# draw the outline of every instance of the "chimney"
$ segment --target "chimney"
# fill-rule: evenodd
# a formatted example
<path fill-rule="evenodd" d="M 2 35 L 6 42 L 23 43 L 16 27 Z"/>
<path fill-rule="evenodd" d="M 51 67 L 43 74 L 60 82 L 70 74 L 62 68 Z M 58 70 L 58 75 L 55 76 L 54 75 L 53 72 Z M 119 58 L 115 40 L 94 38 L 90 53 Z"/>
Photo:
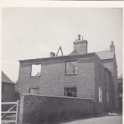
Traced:
<path fill-rule="evenodd" d="M 54 52 L 50 52 L 50 57 L 55 57 L 55 53 Z"/>
<path fill-rule="evenodd" d="M 78 55 L 79 54 L 84 54 L 82 55 L 87 54 L 87 44 L 88 44 L 87 40 L 85 40 L 82 38 L 84 37 L 79 34 L 78 36 L 78 40 L 77 38 L 73 43 L 75 53 L 76 51 Z"/>
<path fill-rule="evenodd" d="M 110 47 L 110 51 L 115 52 L 115 46 L 113 41 L 111 41 Z"/>

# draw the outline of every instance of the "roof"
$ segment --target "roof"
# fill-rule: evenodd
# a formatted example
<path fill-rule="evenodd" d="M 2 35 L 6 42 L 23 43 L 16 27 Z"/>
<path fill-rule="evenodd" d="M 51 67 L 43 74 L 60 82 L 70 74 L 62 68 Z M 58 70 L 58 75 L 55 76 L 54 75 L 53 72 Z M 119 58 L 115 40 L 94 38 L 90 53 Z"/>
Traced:
<path fill-rule="evenodd" d="M 114 52 L 112 51 L 107 50 L 105 51 L 96 52 L 96 53 L 101 60 L 112 59 L 114 58 Z"/>
<path fill-rule="evenodd" d="M 2 71 L 2 76 L 1 74 L 2 78 L 2 82 L 7 83 L 13 83 L 15 82 L 11 81 L 9 77 Z"/>
<path fill-rule="evenodd" d="M 97 56 L 96 53 L 89 53 L 85 55 L 81 55 L 77 54 L 79 55 L 74 55 L 62 56 L 58 56 L 52 57 L 42 58 L 30 59 L 24 60 L 20 60 L 20 63 L 35 63 L 38 62 L 36 63 L 45 62 L 57 62 L 64 61 L 68 60 L 66 61 L 71 60 L 76 60 L 78 58 L 90 58 L 94 56 L 98 57 Z"/>
<path fill-rule="evenodd" d="M 96 56 L 97 54 L 98 56 L 101 60 L 112 59 L 114 58 L 114 52 L 113 51 L 105 50 L 107 51 L 102 51 L 96 52 Z M 78 55 L 78 52 L 73 50 L 70 54 L 71 55 Z"/>

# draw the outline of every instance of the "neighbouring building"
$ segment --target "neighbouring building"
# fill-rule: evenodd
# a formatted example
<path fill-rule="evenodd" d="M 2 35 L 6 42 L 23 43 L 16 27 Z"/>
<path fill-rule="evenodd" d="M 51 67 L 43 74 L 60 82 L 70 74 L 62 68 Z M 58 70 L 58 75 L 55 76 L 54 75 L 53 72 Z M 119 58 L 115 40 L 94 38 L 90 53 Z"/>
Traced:
<path fill-rule="evenodd" d="M 123 97 L 122 99 L 123 95 L 122 96 L 123 92 L 123 81 L 122 77 L 120 78 L 118 78 L 118 105 L 119 103 L 118 108 L 118 110 L 121 114 L 122 112 L 122 105 Z"/>
<path fill-rule="evenodd" d="M 99 112 L 108 111 L 112 111 L 117 105 L 117 68 L 115 52 L 115 48 L 113 42 L 110 46 L 110 50 L 103 51 L 95 53 L 88 53 L 87 49 L 88 45 L 88 41 L 83 39 L 80 35 L 79 35 L 78 39 L 74 41 L 73 45 L 74 45 L 73 51 L 68 55 L 66 56 L 57 56 L 53 55 L 47 58 L 41 58 L 24 60 L 20 60 L 20 65 L 19 76 L 17 84 L 17 88 L 19 92 L 21 95 L 26 94 L 35 94 L 45 96 L 50 96 L 65 97 L 69 98 L 71 97 L 75 98 L 90 99 L 94 100 L 96 102 L 95 106 L 96 106 Z"/>
<path fill-rule="evenodd" d="M 19 97 L 17 92 L 15 90 L 15 83 L 9 79 L 9 78 L 3 71 L 1 74 L 2 79 L 1 84 L 2 82 L 2 88 L 1 86 L 2 90 L 2 100 L 0 101 L 5 102 L 9 102 L 16 101 L 18 98 Z"/>

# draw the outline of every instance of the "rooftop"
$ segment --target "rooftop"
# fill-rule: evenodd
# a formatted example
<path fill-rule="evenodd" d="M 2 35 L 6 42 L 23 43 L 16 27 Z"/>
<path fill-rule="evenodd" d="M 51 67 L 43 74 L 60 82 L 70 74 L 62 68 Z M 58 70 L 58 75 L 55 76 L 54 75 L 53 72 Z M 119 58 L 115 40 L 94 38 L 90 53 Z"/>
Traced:
<path fill-rule="evenodd" d="M 37 64 L 42 62 L 43 63 L 54 63 L 58 62 L 56 63 L 60 62 L 73 61 L 75 61 L 79 58 L 83 58 L 85 60 L 89 60 L 90 58 L 90 60 L 94 57 L 99 59 L 99 57 L 95 54 L 97 53 L 87 53 L 89 54 L 81 55 L 82 54 L 77 55 L 73 55 L 61 56 L 57 56 L 44 58 L 40 58 L 30 59 L 24 60 L 20 60 L 20 63 L 25 63 L 26 64 L 33 63 Z"/>
<path fill-rule="evenodd" d="M 113 59 L 114 57 L 114 52 L 109 50 L 105 50 L 107 51 L 101 51 L 96 53 L 101 60 L 109 59 Z"/>
<path fill-rule="evenodd" d="M 7 83 L 12 83 L 13 85 L 14 82 L 10 80 L 10 79 L 2 70 L 1 76 L 2 78 L 2 82 Z"/>

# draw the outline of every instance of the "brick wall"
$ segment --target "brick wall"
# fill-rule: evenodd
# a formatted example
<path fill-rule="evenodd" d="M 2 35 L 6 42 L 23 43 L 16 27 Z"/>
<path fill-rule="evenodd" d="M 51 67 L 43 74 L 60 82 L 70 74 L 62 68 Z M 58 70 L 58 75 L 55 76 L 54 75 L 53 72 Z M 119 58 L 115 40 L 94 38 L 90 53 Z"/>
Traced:
<path fill-rule="evenodd" d="M 91 114 L 95 113 L 94 104 L 96 103 L 92 100 L 75 98 L 56 97 L 41 96 L 31 95 L 26 95 L 22 97 L 21 98 L 21 102 L 20 107 L 21 105 L 20 113 L 19 118 L 20 116 L 20 120 L 19 124 L 45 124 L 43 123 L 51 124 L 55 124 L 55 122 L 61 121 L 65 121 L 73 119 L 82 118 L 90 115 Z"/>

